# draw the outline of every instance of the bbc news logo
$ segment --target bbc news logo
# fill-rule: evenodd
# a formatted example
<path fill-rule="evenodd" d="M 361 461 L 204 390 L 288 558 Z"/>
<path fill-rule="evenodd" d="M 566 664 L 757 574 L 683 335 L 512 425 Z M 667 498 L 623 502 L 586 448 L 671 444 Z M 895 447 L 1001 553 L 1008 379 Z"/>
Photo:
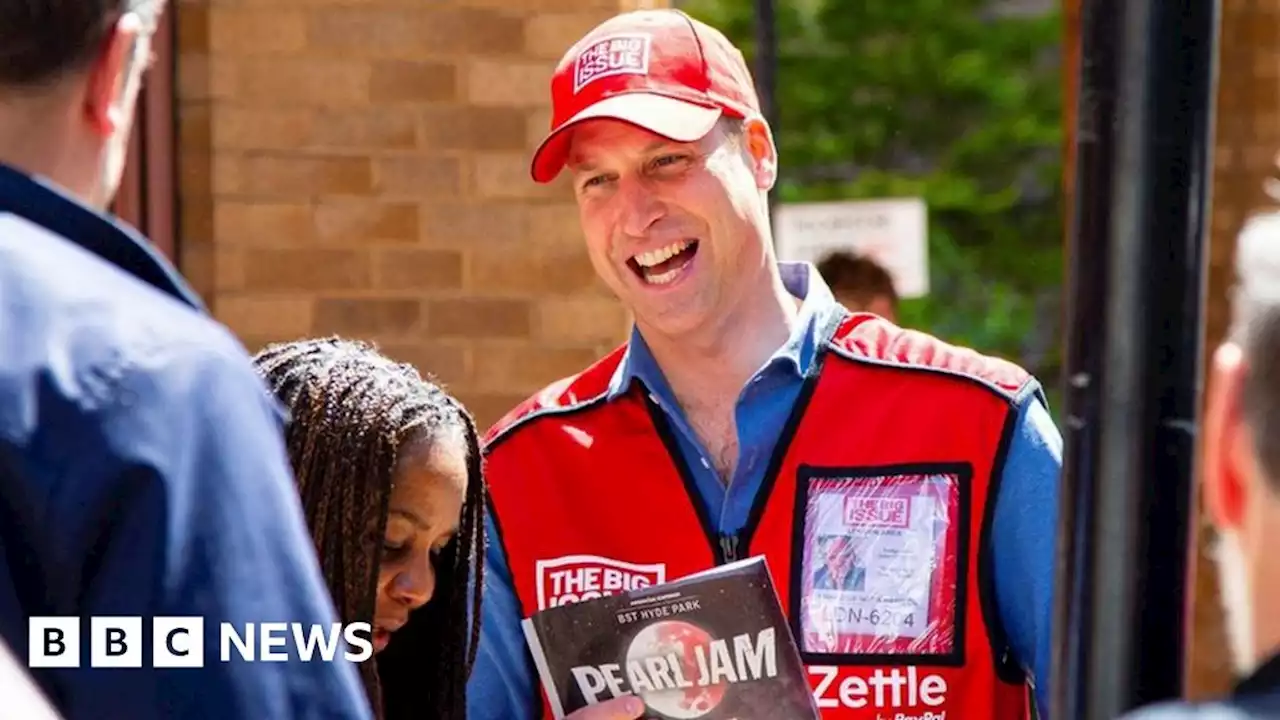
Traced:
<path fill-rule="evenodd" d="M 340 656 L 351 662 L 364 662 L 373 656 L 372 633 L 370 623 L 326 624 L 270 622 L 240 624 L 223 622 L 219 624 L 217 661 L 282 662 L 294 660 L 306 662 L 333 662 Z M 142 617 L 91 617 L 89 624 L 89 668 L 143 668 L 143 649 L 147 642 Z M 154 617 L 150 625 L 151 668 L 200 668 L 206 664 L 204 619 L 200 617 Z M 29 617 L 29 642 L 28 665 L 33 668 L 77 668 L 82 666 L 82 618 L 67 616 Z"/>

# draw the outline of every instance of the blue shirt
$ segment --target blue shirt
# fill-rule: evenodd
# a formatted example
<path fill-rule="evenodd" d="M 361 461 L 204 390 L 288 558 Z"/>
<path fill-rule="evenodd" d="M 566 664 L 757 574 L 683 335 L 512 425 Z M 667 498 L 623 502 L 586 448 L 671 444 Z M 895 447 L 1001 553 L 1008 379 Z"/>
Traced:
<path fill-rule="evenodd" d="M 736 424 L 739 434 L 739 462 L 729 484 L 719 479 L 708 455 L 683 414 L 668 383 L 638 332 L 633 331 L 627 352 L 610 386 L 610 399 L 618 397 L 636 380 L 646 387 L 667 416 L 677 436 L 698 491 L 720 533 L 734 536 L 746 523 L 748 513 L 761 486 L 773 449 L 821 344 L 821 330 L 835 313 L 844 312 L 811 265 L 782 263 L 781 270 L 787 290 L 803 301 L 795 332 L 744 387 L 736 405 Z M 994 583 L 999 614 L 1016 658 L 1034 683 L 1036 700 L 1043 719 L 1047 705 L 1047 680 L 1050 669 L 1052 598 L 1062 441 L 1046 408 L 1035 394 L 1020 404 L 1016 433 L 1009 450 L 996 503 L 991 534 Z M 469 717 L 473 720 L 520 720 L 539 716 L 538 681 L 520 628 L 522 614 L 502 547 L 495 542 L 489 544 L 482 612 L 482 637 L 469 689 Z M 489 537 L 497 538 L 496 529 L 488 518 Z"/>
<path fill-rule="evenodd" d="M 372 717 L 354 666 L 346 662 L 219 662 L 219 624 L 276 621 L 331 624 L 336 618 L 304 520 L 284 449 L 280 414 L 237 339 L 213 321 L 173 269 L 138 236 L 48 186 L 0 165 L 0 639 L 26 660 L 30 616 L 81 617 L 80 668 L 31 670 L 32 676 L 67 720 L 178 718 L 323 718 L 362 720 Z M 89 616 L 142 616 L 141 669 L 90 668 Z M 152 616 L 203 617 L 204 669 L 153 669 L 151 621 Z"/>

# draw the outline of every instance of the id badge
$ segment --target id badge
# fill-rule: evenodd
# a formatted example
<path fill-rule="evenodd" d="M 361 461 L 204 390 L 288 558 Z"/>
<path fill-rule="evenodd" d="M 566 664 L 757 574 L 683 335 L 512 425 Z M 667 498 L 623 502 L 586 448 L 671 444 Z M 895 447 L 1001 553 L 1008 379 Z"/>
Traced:
<path fill-rule="evenodd" d="M 803 529 L 793 584 L 798 585 L 797 635 L 804 655 L 830 657 L 864 656 L 903 659 L 905 655 L 926 662 L 950 664 L 958 659 L 959 602 L 964 582 L 968 523 L 968 467 L 947 465 L 873 469 L 801 467 L 798 513 Z"/>

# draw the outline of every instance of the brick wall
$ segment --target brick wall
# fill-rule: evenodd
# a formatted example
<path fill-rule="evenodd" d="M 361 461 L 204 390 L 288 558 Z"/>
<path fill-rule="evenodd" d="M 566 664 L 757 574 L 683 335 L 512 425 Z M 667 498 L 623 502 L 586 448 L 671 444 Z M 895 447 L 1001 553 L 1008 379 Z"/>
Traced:
<path fill-rule="evenodd" d="M 486 424 L 544 383 L 579 369 L 626 336 L 627 314 L 596 280 L 583 248 L 571 195 L 562 183 L 549 188 L 532 184 L 526 170 L 530 150 L 548 125 L 546 86 L 556 59 L 586 30 L 618 10 L 647 4 L 633 0 L 459 0 L 421 4 L 400 0 L 178 0 L 180 266 L 215 312 L 253 350 L 270 341 L 335 333 L 378 340 L 390 354 L 441 376 Z"/>

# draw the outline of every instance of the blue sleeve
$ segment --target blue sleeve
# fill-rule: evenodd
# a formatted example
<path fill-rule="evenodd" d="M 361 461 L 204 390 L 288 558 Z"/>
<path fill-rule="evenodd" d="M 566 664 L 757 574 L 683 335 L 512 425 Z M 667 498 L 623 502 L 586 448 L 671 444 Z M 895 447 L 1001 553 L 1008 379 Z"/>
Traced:
<path fill-rule="evenodd" d="M 365 720 L 372 715 L 353 665 L 338 654 L 334 661 L 247 662 L 232 651 L 232 662 L 221 662 L 219 624 L 252 622 L 333 623 L 336 618 L 305 523 L 283 443 L 279 415 L 239 345 L 220 335 L 222 342 L 164 349 L 124 372 L 115 404 L 102 409 L 92 423 L 98 442 L 84 445 L 52 498 L 52 520 L 65 534 L 65 557 L 76 564 L 64 578 L 80 593 L 76 610 L 81 616 L 144 615 L 143 669 L 115 670 L 88 667 L 88 643 L 82 643 L 82 665 L 56 682 L 60 704 L 67 719 L 246 718 Z M 204 663 L 202 669 L 152 669 L 150 616 L 198 616 L 204 619 Z"/>
<path fill-rule="evenodd" d="M 522 613 L 502 546 L 490 515 L 486 514 L 486 531 L 489 541 L 486 557 L 481 633 L 476 661 L 468 687 L 468 719 L 473 720 L 533 720 L 541 715 L 541 703 L 535 672 L 521 627 Z"/>
<path fill-rule="evenodd" d="M 1017 426 L 1009 450 L 995 507 L 992 530 L 993 576 L 997 606 L 1013 652 L 1034 683 L 1036 701 L 1041 718 L 1047 718 L 1048 688 L 1052 648 L 1051 625 L 1052 621 L 1060 472 L 1062 465 L 1062 439 L 1046 407 L 1037 398 L 1031 397 L 1021 406 Z"/>

